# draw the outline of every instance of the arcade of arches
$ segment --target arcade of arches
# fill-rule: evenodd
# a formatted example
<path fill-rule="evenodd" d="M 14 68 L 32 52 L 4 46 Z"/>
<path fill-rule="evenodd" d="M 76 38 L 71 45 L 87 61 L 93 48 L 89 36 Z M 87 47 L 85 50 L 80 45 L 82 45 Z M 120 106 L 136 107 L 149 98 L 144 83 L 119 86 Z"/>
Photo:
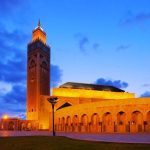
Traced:
<path fill-rule="evenodd" d="M 71 132 L 91 132 L 96 133 L 107 132 L 111 133 L 115 132 L 119 133 L 140 132 L 150 132 L 150 98 L 135 98 L 133 93 L 120 92 L 102 91 L 88 89 L 84 89 L 66 88 L 61 87 L 53 89 L 53 96 L 57 96 L 59 100 L 56 105 L 55 118 L 55 127 L 56 131 Z M 61 108 L 62 105 L 65 105 L 65 103 L 69 103 L 70 105 L 66 107 Z"/>
<path fill-rule="evenodd" d="M 13 131 L 18 130 L 22 131 L 25 130 L 38 130 L 39 126 L 38 128 L 38 123 L 39 122 L 35 121 L 21 120 L 17 118 L 10 118 L 6 119 L 1 119 L 0 122 L 0 130 L 9 130 Z"/>
<path fill-rule="evenodd" d="M 60 117 L 58 118 L 58 122 L 59 123 L 55 124 L 55 128 L 57 131 L 72 132 L 91 132 L 95 133 L 110 132 L 108 133 L 117 132 L 121 133 L 130 132 L 150 132 L 150 110 L 145 114 L 137 110 L 135 110 L 129 114 L 123 111 L 121 111 L 115 114 L 115 116 L 110 112 L 106 112 L 102 115 L 98 114 L 99 113 L 94 113 L 90 115 L 85 114 L 81 115 L 68 116 L 64 117 Z"/>
<path fill-rule="evenodd" d="M 55 130 L 58 132 L 72 132 L 93 133 L 129 133 L 146 132 L 150 132 L 150 98 L 135 98 L 134 94 L 130 93 L 122 92 L 100 91 L 96 90 L 83 89 L 65 88 L 60 87 L 58 88 L 54 88 L 52 92 L 52 96 L 56 96 L 58 98 L 58 102 L 55 105 Z M 39 119 L 36 119 L 36 114 L 35 117 L 33 111 L 33 119 L 29 120 L 9 119 L 0 121 L 0 129 L 11 130 L 52 130 L 52 113 L 51 106 L 47 99 L 51 96 L 41 95 L 40 99 L 40 103 L 39 107 L 38 112 Z"/>
<path fill-rule="evenodd" d="M 102 85 L 68 82 L 63 84 L 56 88 L 52 89 L 52 96 L 57 97 L 58 101 L 55 105 L 55 128 L 57 131 L 72 132 L 95 132 L 99 133 L 104 132 L 122 132 L 120 133 L 129 132 L 150 132 L 150 98 L 136 98 L 134 93 L 130 93 L 116 87 L 107 85 Z M 39 22 L 37 27 L 33 30 L 32 35 L 32 41 L 28 45 L 28 53 L 27 92 L 27 121 L 30 120 L 38 122 L 38 129 L 43 130 L 52 130 L 52 112 L 51 105 L 46 98 L 50 98 L 49 92 L 50 90 L 50 59 L 51 61 L 50 53 L 51 49 L 46 42 L 46 34 L 42 28 L 40 22 Z"/>
<path fill-rule="evenodd" d="M 100 85 L 81 83 L 68 82 L 64 84 L 52 89 L 52 96 L 57 97 L 58 101 L 55 105 L 55 128 L 57 131 L 72 132 L 94 132 L 98 133 L 105 132 L 117 132 L 121 133 L 138 132 L 150 132 L 150 98 L 136 98 L 134 93 L 130 93 L 116 87 L 112 86 L 104 85 Z M 38 26 L 33 30 L 32 35 L 32 41 L 28 44 L 27 75 L 27 105 L 26 116 L 27 120 L 20 120 L 16 118 L 2 119 L 0 121 L 0 129 L 11 130 L 52 130 L 52 112 L 51 105 L 47 99 L 50 98 L 50 59 L 51 61 L 50 53 L 51 49 L 46 42 L 46 34 L 41 27 L 40 20 Z"/>

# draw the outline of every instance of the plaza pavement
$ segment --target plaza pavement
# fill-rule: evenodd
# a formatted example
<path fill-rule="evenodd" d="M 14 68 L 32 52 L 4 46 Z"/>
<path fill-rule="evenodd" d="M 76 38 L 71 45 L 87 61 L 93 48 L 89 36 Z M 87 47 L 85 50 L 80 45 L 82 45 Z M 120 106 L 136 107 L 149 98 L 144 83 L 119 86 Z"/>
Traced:
<path fill-rule="evenodd" d="M 70 133 L 58 132 L 57 131 L 56 136 L 64 136 L 69 138 L 85 140 L 94 141 L 114 142 L 121 143 L 146 143 L 150 144 L 150 133 L 137 133 L 133 134 L 125 133 L 126 134 L 112 133 L 113 134 L 109 133 L 96 134 L 78 133 Z M 20 136 L 52 136 L 52 133 L 47 131 L 0 131 L 0 137 Z"/>

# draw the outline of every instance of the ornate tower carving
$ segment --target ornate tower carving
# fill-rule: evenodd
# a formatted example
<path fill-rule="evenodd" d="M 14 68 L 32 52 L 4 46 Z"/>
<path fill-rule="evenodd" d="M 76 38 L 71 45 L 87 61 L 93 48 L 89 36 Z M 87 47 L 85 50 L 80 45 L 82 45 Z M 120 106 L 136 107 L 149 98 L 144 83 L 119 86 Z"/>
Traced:
<path fill-rule="evenodd" d="M 39 120 L 40 104 L 40 95 L 50 95 L 50 48 L 46 43 L 46 34 L 42 28 L 41 29 L 40 20 L 38 24 L 38 25 L 32 32 L 32 42 L 28 44 L 27 61 L 27 119 L 30 120 Z"/>

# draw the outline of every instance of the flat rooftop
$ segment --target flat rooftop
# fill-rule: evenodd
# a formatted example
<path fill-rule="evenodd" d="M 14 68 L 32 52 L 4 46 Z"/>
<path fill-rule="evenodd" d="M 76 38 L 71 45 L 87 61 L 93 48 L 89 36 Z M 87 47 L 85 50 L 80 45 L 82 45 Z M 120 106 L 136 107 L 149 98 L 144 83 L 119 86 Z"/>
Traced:
<path fill-rule="evenodd" d="M 66 83 L 65 83 L 59 86 L 59 88 L 64 88 L 79 89 L 94 90 L 103 91 L 118 92 L 126 92 L 124 90 L 117 88 L 113 86 L 103 85 L 93 84 L 79 83 L 72 82 L 68 82 Z"/>

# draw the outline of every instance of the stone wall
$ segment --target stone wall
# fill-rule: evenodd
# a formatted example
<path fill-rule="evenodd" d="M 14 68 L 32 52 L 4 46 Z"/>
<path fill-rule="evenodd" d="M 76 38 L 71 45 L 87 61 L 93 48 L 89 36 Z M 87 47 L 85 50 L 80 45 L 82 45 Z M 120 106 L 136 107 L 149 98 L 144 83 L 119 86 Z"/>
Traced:
<path fill-rule="evenodd" d="M 80 104 L 72 106 L 67 107 L 56 111 L 55 114 L 55 126 L 57 131 L 76 132 L 149 132 L 150 130 L 150 98 L 135 98 L 133 99 L 109 100 L 106 100 L 98 102 L 93 102 L 84 104 Z"/>

